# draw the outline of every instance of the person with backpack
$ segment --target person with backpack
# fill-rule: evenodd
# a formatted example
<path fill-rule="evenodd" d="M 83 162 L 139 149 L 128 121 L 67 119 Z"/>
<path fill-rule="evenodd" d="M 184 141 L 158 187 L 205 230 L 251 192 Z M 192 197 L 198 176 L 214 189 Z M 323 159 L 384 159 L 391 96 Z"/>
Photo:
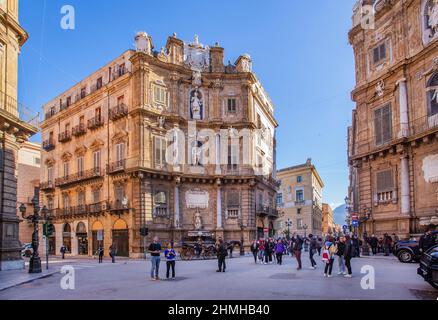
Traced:
<path fill-rule="evenodd" d="M 354 246 L 353 241 L 352 241 L 350 236 L 348 235 L 346 235 L 345 240 L 345 245 L 344 254 L 345 264 L 347 268 L 348 272 L 344 277 L 350 278 L 352 277 L 352 273 L 351 260 L 353 258 L 354 254 Z"/>
<path fill-rule="evenodd" d="M 325 243 L 322 252 L 322 260 L 325 264 L 324 273 L 324 277 L 332 277 L 332 270 L 336 252 L 337 250 L 332 237 L 329 237 L 327 241 Z"/>
<path fill-rule="evenodd" d="M 298 235 L 297 235 L 294 242 L 293 247 L 294 254 L 296 258 L 298 265 L 297 270 L 301 270 L 302 269 L 301 254 L 303 247 L 303 239 Z"/>
<path fill-rule="evenodd" d="M 225 260 L 227 255 L 228 257 L 228 251 L 227 246 L 222 239 L 223 238 L 219 238 L 219 240 L 216 246 L 218 262 L 218 270 L 215 272 L 225 272 L 226 268 L 226 263 Z"/>
<path fill-rule="evenodd" d="M 317 264 L 313 257 L 317 250 L 318 244 L 316 238 L 311 234 L 310 233 L 308 237 L 309 243 L 309 256 L 311 264 L 310 270 L 311 269 L 316 269 L 316 266 Z"/>
<path fill-rule="evenodd" d="M 172 269 L 172 278 L 170 279 L 174 280 L 175 278 L 175 269 L 176 257 L 176 253 L 171 243 L 169 243 L 164 253 L 166 260 L 166 265 L 167 269 L 166 274 L 166 278 L 169 279 L 170 273 L 170 269 Z"/>

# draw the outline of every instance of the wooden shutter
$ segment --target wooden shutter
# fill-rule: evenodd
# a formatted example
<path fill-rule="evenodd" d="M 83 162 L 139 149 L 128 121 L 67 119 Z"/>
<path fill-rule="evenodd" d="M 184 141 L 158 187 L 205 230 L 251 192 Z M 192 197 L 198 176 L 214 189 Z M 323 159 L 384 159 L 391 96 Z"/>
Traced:
<path fill-rule="evenodd" d="M 391 140 L 392 138 L 392 124 L 391 105 L 389 104 L 385 106 L 374 111 L 374 117 L 375 141 L 376 145 L 380 145 Z"/>
<path fill-rule="evenodd" d="M 391 169 L 387 169 L 389 170 L 381 171 L 376 173 L 376 188 L 378 193 L 382 192 L 391 191 L 394 189 L 393 170 Z"/>
<path fill-rule="evenodd" d="M 239 192 L 236 190 L 231 190 L 227 192 L 227 206 L 230 207 L 239 207 L 240 203 L 240 201 Z"/>

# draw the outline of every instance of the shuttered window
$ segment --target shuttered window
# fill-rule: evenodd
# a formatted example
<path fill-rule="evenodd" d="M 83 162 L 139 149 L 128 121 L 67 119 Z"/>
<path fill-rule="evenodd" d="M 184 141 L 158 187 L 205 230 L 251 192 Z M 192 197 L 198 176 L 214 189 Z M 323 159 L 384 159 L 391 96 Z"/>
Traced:
<path fill-rule="evenodd" d="M 239 207 L 240 205 L 240 201 L 239 192 L 236 190 L 231 190 L 227 192 L 227 206 L 230 207 Z"/>
<path fill-rule="evenodd" d="M 100 169 L 101 159 L 100 154 L 100 150 L 93 152 L 93 167 L 95 171 L 99 170 Z"/>
<path fill-rule="evenodd" d="M 156 166 L 161 167 L 165 165 L 166 157 L 166 139 L 162 137 L 154 137 L 154 154 L 155 164 Z"/>
<path fill-rule="evenodd" d="M 392 138 L 392 120 L 391 105 L 389 104 L 374 111 L 374 118 L 375 140 L 375 144 L 378 146 L 390 141 Z"/>
<path fill-rule="evenodd" d="M 116 161 L 119 162 L 123 161 L 125 157 L 125 150 L 124 152 L 125 147 L 124 143 L 120 143 L 116 145 Z"/>
<path fill-rule="evenodd" d="M 237 111 L 237 107 L 235 106 L 237 106 L 236 99 L 234 98 L 228 98 L 227 101 L 227 109 L 229 113 L 235 113 Z"/>
<path fill-rule="evenodd" d="M 387 169 L 389 170 L 381 171 L 376 173 L 376 185 L 377 191 L 378 193 L 382 192 L 391 191 L 394 189 L 393 169 Z"/>
<path fill-rule="evenodd" d="M 167 104 L 167 92 L 165 88 L 158 86 L 154 86 L 154 101 L 157 103 L 165 105 Z"/>
<path fill-rule="evenodd" d="M 386 59 L 386 45 L 384 42 L 373 49 L 373 63 L 376 64 L 380 63 L 381 62 Z"/>

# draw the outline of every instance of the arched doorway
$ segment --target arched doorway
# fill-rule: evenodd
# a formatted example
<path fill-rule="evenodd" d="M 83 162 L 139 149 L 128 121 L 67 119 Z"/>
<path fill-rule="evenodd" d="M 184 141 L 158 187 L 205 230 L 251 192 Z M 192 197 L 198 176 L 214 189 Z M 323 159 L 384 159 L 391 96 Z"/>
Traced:
<path fill-rule="evenodd" d="M 118 219 L 114 224 L 112 232 L 113 245 L 115 246 L 116 250 L 116 254 L 117 256 L 121 256 L 128 257 L 129 255 L 129 232 L 127 223 L 123 220 L 122 219 Z"/>
<path fill-rule="evenodd" d="M 92 247 L 93 253 L 91 254 L 95 255 L 100 245 L 104 246 L 103 245 L 104 235 L 104 229 L 103 224 L 99 221 L 95 221 L 92 226 Z"/>
<path fill-rule="evenodd" d="M 66 248 L 66 253 L 71 253 L 71 227 L 69 223 L 66 223 L 63 228 L 63 244 Z"/>
<path fill-rule="evenodd" d="M 49 255 L 55 255 L 56 253 L 56 230 L 54 225 L 52 224 L 51 223 L 52 233 L 49 235 L 48 240 L 48 251 Z"/>
<path fill-rule="evenodd" d="M 76 235 L 78 243 L 78 254 L 81 255 L 88 255 L 88 237 L 86 227 L 84 223 L 83 222 L 79 222 L 76 227 Z"/>

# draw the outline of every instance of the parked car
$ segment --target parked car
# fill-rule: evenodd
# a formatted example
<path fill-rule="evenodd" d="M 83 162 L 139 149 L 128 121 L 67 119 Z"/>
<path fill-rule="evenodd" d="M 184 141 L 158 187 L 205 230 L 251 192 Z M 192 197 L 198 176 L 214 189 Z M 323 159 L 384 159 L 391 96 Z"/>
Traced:
<path fill-rule="evenodd" d="M 417 262 L 419 262 L 422 255 L 420 251 L 419 245 L 419 241 L 416 239 L 410 239 L 408 240 L 400 241 L 394 246 L 394 250 L 393 252 L 395 256 L 397 256 L 400 261 L 404 263 Z M 438 237 L 438 230 L 431 233 L 436 237 Z"/>
<path fill-rule="evenodd" d="M 422 256 L 420 260 L 420 265 L 417 270 L 417 274 L 423 277 L 425 281 L 432 285 L 436 289 L 438 289 L 438 245 L 436 245 L 430 249 L 424 254 Z"/>
<path fill-rule="evenodd" d="M 32 255 L 33 251 L 32 245 L 31 243 L 27 243 L 22 246 L 22 250 L 21 251 L 22 257 L 30 257 Z"/>

